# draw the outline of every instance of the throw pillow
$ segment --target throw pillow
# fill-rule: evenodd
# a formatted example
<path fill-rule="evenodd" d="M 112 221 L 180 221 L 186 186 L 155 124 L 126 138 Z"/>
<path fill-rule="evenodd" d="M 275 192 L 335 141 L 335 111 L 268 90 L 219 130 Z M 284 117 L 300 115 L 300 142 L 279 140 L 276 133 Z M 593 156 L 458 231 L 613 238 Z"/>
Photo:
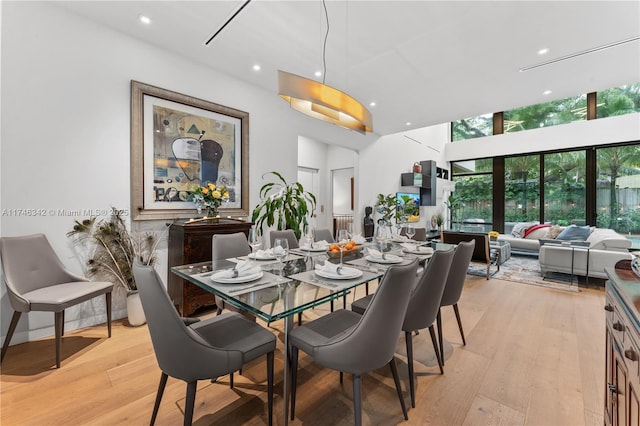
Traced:
<path fill-rule="evenodd" d="M 558 225 L 552 225 L 547 231 L 543 238 L 546 239 L 556 239 L 559 234 L 566 228 Z"/>
<path fill-rule="evenodd" d="M 557 240 L 572 241 L 585 241 L 589 235 L 591 231 L 590 226 L 581 226 L 571 225 L 559 234 L 556 238 Z"/>
<path fill-rule="evenodd" d="M 513 227 L 511 234 L 514 237 L 519 238 L 523 238 L 524 234 L 528 228 L 532 226 L 537 224 L 539 222 L 523 222 L 519 223 L 516 223 Z"/>
<path fill-rule="evenodd" d="M 528 228 L 524 233 L 523 238 L 526 238 L 535 231 L 542 229 L 548 228 L 552 225 L 548 224 L 538 224 Z M 535 235 L 530 238 L 537 239 L 538 239 Z M 543 232 L 542 235 L 545 235 L 546 232 Z"/>

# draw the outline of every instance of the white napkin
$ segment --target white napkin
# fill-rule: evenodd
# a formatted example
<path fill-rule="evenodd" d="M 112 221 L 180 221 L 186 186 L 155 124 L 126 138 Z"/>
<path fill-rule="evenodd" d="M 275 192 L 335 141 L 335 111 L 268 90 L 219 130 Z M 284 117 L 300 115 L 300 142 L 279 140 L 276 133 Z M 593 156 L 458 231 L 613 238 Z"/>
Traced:
<path fill-rule="evenodd" d="M 371 248 L 367 248 L 367 253 L 370 258 L 375 259 L 383 259 L 383 254 L 379 251 Z M 385 253 L 384 259 L 387 261 L 395 262 L 396 261 L 403 260 L 400 257 L 392 254 L 387 254 Z"/>
<path fill-rule="evenodd" d="M 402 235 L 394 234 L 391 239 L 393 240 L 391 241 L 402 242 L 408 241 L 411 240 L 407 237 Z"/>
<path fill-rule="evenodd" d="M 324 240 L 320 240 L 312 243 L 312 248 L 314 248 L 321 249 L 319 248 L 327 249 L 329 245 L 329 243 L 328 242 Z"/>
<path fill-rule="evenodd" d="M 235 269 L 238 273 L 237 277 L 240 277 L 252 275 L 259 273 L 261 270 L 260 266 L 251 261 L 247 260 L 244 260 L 237 262 Z M 220 271 L 214 274 L 215 278 L 234 278 L 234 272 L 233 268 L 228 270 Z"/>
<path fill-rule="evenodd" d="M 400 243 L 401 247 L 406 250 L 409 251 L 416 251 L 419 246 L 415 243 Z"/>
<path fill-rule="evenodd" d="M 367 252 L 367 255 L 373 258 L 377 259 L 381 259 L 382 257 L 382 252 L 379 251 L 375 249 L 368 247 L 366 248 Z"/>
<path fill-rule="evenodd" d="M 270 249 L 264 250 L 260 249 L 255 252 L 255 257 L 258 258 L 274 257 L 273 249 L 271 247 Z"/>
<path fill-rule="evenodd" d="M 361 235 L 362 234 L 356 234 L 358 235 L 353 235 L 352 240 L 357 244 L 362 244 L 366 243 L 366 238 Z"/>
<path fill-rule="evenodd" d="M 316 270 L 320 271 L 334 275 L 338 275 L 337 271 L 340 265 L 339 264 L 335 264 L 325 260 L 324 264 L 316 264 L 315 267 Z"/>

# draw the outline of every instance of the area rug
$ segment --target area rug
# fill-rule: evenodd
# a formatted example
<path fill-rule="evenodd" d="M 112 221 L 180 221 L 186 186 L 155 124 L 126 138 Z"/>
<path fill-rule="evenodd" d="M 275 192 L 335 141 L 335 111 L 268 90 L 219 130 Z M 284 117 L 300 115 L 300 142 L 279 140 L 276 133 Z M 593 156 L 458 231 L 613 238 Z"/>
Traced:
<path fill-rule="evenodd" d="M 509 281 L 552 288 L 567 291 L 578 292 L 582 281 L 579 284 L 577 276 L 572 278 L 570 274 L 550 273 L 547 277 L 543 278 L 540 271 L 539 262 L 537 257 L 527 256 L 511 256 L 505 263 L 500 266 L 500 271 L 493 275 L 493 278 Z M 590 285 L 596 284 L 597 279 L 589 278 Z M 579 280 L 583 280 L 582 276 Z"/>

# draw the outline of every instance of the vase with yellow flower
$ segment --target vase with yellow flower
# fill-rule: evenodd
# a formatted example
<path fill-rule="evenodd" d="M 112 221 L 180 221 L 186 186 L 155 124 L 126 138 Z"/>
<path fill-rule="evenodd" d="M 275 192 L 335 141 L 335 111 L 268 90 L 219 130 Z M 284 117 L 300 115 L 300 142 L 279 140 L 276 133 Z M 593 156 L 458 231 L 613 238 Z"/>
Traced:
<path fill-rule="evenodd" d="M 191 192 L 191 199 L 195 205 L 199 215 L 204 213 L 206 218 L 214 218 L 219 217 L 218 210 L 222 203 L 229 201 L 230 194 L 227 188 L 222 185 L 216 185 L 212 183 L 208 183 L 205 185 L 195 187 Z"/>

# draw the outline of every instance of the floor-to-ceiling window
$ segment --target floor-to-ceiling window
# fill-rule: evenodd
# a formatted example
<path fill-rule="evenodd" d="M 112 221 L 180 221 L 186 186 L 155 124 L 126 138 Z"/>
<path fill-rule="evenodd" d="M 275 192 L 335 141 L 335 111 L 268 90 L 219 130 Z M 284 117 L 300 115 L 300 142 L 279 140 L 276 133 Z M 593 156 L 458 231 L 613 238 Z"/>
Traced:
<path fill-rule="evenodd" d="M 455 191 L 448 201 L 449 203 L 451 228 L 477 232 L 487 232 L 492 230 L 493 214 L 493 159 L 481 159 L 479 160 L 464 161 L 452 163 L 452 174 L 455 185 Z"/>
<path fill-rule="evenodd" d="M 544 154 L 544 208 L 543 221 L 565 226 L 571 224 L 586 225 L 586 186 L 585 182 L 586 166 L 586 150 Z"/>
<path fill-rule="evenodd" d="M 596 165 L 597 169 L 596 198 L 597 225 L 601 227 L 610 228 L 622 233 L 636 237 L 640 234 L 640 145 L 628 145 L 605 148 L 596 149 Z"/>
<path fill-rule="evenodd" d="M 504 215 L 505 229 L 508 233 L 513 224 L 517 222 L 531 222 L 539 220 L 540 214 L 540 155 L 528 155 L 526 156 L 521 156 L 505 158 L 505 204 Z"/>

